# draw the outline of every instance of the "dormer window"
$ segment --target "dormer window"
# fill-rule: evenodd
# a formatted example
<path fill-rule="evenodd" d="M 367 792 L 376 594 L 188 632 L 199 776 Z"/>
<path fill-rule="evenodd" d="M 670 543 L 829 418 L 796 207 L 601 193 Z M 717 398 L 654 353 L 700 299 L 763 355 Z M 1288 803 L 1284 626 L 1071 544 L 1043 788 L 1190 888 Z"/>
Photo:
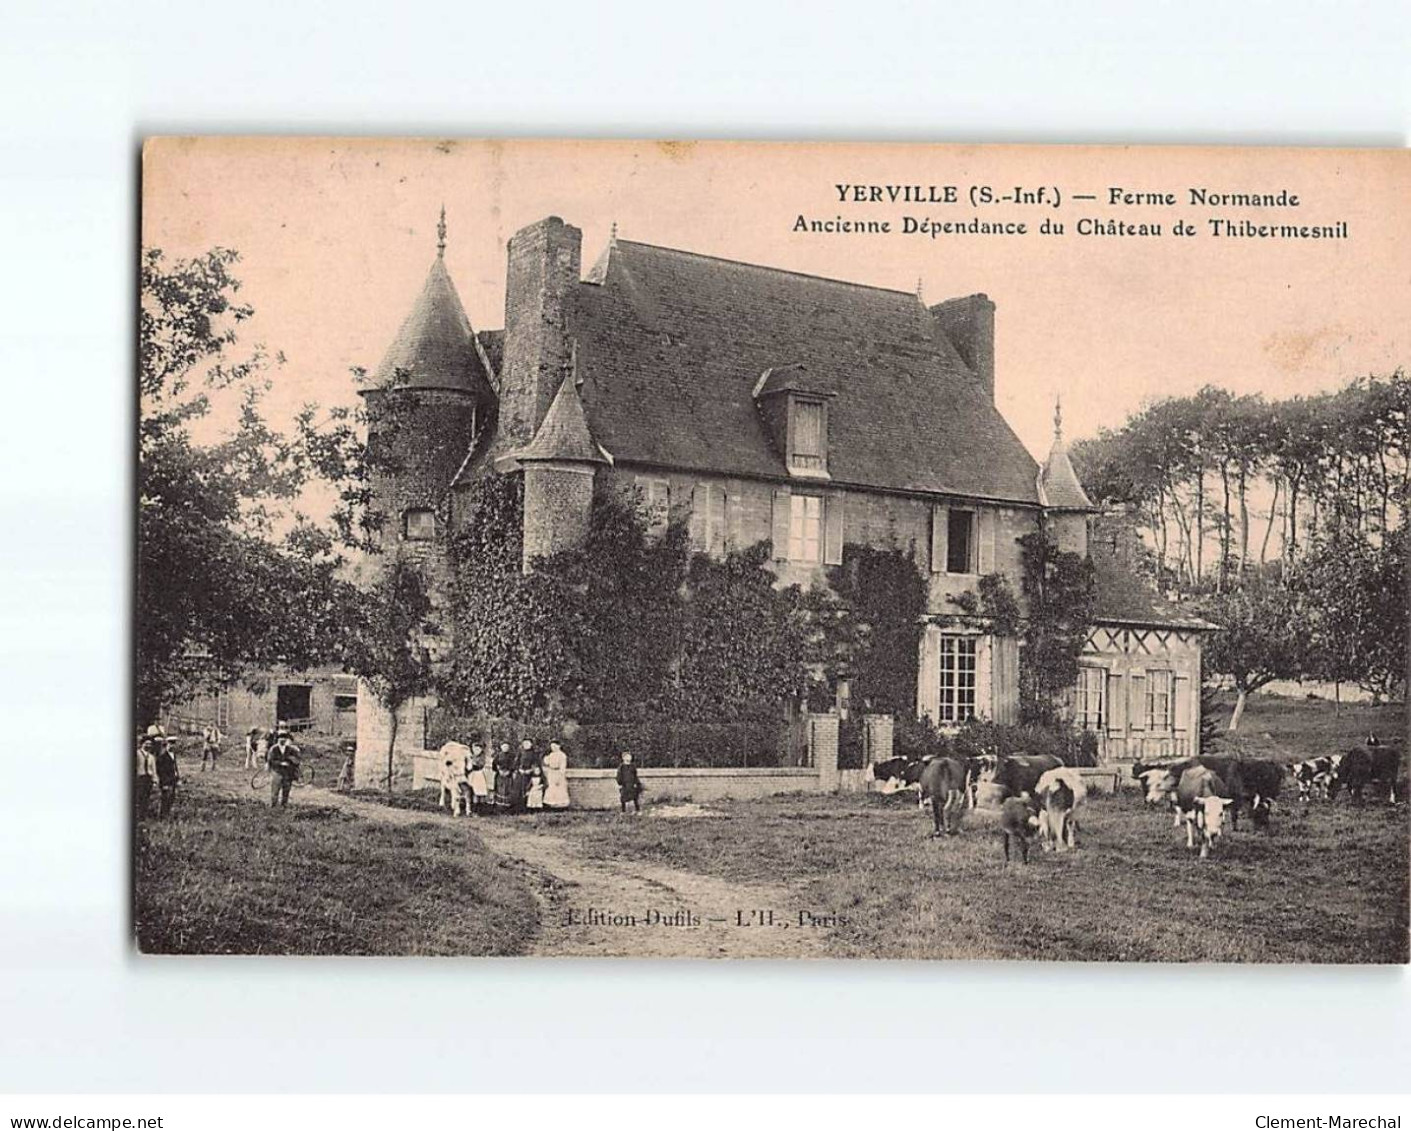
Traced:
<path fill-rule="evenodd" d="M 404 528 L 403 532 L 405 540 L 412 541 L 428 541 L 434 539 L 436 531 L 435 516 L 433 510 L 420 508 L 405 510 L 403 517 Z"/>
<path fill-rule="evenodd" d="M 790 397 L 790 442 L 789 465 L 791 470 L 806 474 L 826 474 L 826 441 L 827 435 L 826 404 L 820 400 L 807 400 L 796 397 Z"/>

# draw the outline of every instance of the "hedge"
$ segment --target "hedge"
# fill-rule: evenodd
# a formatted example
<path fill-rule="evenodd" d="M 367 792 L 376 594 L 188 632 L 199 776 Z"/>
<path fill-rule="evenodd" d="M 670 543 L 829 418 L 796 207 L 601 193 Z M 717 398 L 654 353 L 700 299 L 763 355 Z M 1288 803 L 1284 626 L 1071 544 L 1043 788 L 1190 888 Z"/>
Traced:
<path fill-rule="evenodd" d="M 732 768 L 781 766 L 786 745 L 787 724 L 772 712 L 747 716 L 732 722 L 712 723 L 654 720 L 584 724 L 527 723 L 500 718 L 459 716 L 441 709 L 430 713 L 427 740 L 432 749 L 447 741 L 480 742 L 492 750 L 504 741 L 516 749 L 521 741 L 528 738 L 542 754 L 552 739 L 561 743 L 573 768 L 616 768 L 622 751 L 631 751 L 637 766 L 669 768 Z"/>

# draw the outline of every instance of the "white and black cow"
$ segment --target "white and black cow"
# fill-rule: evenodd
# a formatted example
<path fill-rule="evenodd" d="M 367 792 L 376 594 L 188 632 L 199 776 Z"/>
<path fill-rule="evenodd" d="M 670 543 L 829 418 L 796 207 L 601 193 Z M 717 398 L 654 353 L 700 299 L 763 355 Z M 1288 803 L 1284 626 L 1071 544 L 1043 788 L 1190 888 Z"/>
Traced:
<path fill-rule="evenodd" d="M 1299 801 L 1306 804 L 1314 798 L 1326 798 L 1329 785 L 1342 755 L 1306 759 L 1293 764 L 1289 769 L 1297 787 Z"/>
<path fill-rule="evenodd" d="M 1226 795 L 1226 786 L 1215 772 L 1204 766 L 1193 766 L 1182 773 L 1177 788 L 1177 803 L 1187 830 L 1187 848 L 1197 848 L 1196 839 L 1199 835 L 1199 856 L 1203 860 L 1209 856 L 1211 848 L 1221 836 L 1225 810 L 1236 802 Z"/>
<path fill-rule="evenodd" d="M 1086 801 L 1087 787 L 1080 773 L 1071 767 L 1058 767 L 1047 771 L 1040 777 L 1035 787 L 1034 796 L 1039 805 L 1039 832 L 1041 841 L 1046 851 L 1076 848 L 1079 825 L 1078 812 Z"/>
<path fill-rule="evenodd" d="M 925 763 L 923 759 L 900 756 L 876 763 L 870 763 L 867 767 L 866 779 L 880 785 L 880 792 L 887 794 L 918 786 Z"/>

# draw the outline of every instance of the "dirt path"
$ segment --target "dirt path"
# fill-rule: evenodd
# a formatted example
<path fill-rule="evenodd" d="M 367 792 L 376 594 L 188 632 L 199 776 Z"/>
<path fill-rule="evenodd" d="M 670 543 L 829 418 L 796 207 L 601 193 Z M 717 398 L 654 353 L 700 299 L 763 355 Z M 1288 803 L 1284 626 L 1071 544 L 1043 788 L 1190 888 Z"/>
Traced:
<path fill-rule="evenodd" d="M 494 818 L 475 821 L 472 829 L 494 852 L 527 865 L 540 910 L 541 928 L 529 953 L 538 956 L 738 958 L 825 957 L 826 928 L 799 927 L 797 900 L 783 887 L 742 884 L 671 868 L 626 861 L 587 859 L 562 838 L 534 828 L 527 820 Z M 330 805 L 371 821 L 402 825 L 451 820 L 426 811 L 394 808 L 313 786 L 293 791 L 289 804 Z M 248 778 L 231 778 L 228 787 L 237 794 L 242 784 L 248 797 Z M 772 911 L 773 925 L 761 922 Z M 216 784 L 226 789 L 225 773 Z"/>

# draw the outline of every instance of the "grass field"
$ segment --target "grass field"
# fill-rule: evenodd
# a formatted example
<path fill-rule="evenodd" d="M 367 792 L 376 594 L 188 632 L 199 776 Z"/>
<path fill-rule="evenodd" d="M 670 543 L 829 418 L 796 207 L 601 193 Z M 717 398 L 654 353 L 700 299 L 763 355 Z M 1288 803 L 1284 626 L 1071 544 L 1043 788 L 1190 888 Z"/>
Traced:
<path fill-rule="evenodd" d="M 842 914 L 848 920 L 830 939 L 840 956 L 1240 962 L 1406 962 L 1408 955 L 1408 818 L 1406 806 L 1297 805 L 1288 789 L 1269 833 L 1255 833 L 1245 821 L 1203 862 L 1194 858 L 1166 812 L 1146 808 L 1135 793 L 1090 799 L 1080 852 L 1031 855 L 1032 865 L 1004 867 L 993 814 L 982 810 L 969 817 L 963 836 L 929 840 L 930 820 L 918 812 L 912 795 L 801 796 L 721 806 L 723 819 L 625 822 L 608 813 L 553 816 L 544 823 L 592 855 L 648 860 L 740 880 L 795 881 L 801 909 Z M 1247 752 L 1287 760 L 1344 749 L 1374 729 L 1389 739 L 1401 725 L 1401 707 L 1345 707 L 1339 714 L 1327 702 L 1253 698 L 1236 742 Z"/>
<path fill-rule="evenodd" d="M 254 798 L 224 796 L 188 764 L 175 820 L 142 822 L 137 830 L 134 917 L 138 946 L 144 953 L 498 955 L 522 953 L 537 927 L 537 906 L 519 868 L 489 852 L 467 828 L 446 823 L 386 825 L 323 806 L 295 806 L 276 813 Z"/>

